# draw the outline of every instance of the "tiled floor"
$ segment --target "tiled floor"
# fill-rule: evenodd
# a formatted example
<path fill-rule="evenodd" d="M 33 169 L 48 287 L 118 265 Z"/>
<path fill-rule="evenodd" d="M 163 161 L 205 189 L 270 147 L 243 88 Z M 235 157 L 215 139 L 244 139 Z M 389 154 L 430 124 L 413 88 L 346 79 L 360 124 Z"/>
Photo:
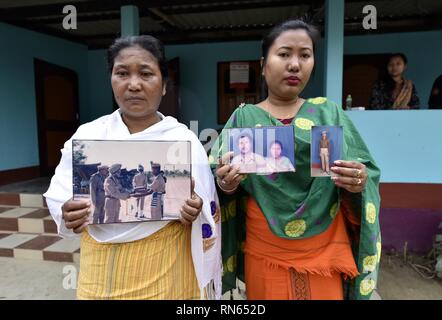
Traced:
<path fill-rule="evenodd" d="M 20 202 L 22 207 L 43 207 L 43 197 L 40 195 L 42 194 L 32 194 L 20 193 Z"/>
<path fill-rule="evenodd" d="M 0 257 L 11 257 L 24 259 L 75 262 L 79 262 L 79 253 L 80 243 L 78 238 L 74 239 L 63 239 L 57 235 L 57 228 L 55 223 L 52 219 L 47 208 L 28 208 L 20 207 L 0 206 Z M 28 197 L 27 201 L 32 199 Z"/>
<path fill-rule="evenodd" d="M 46 235 L 30 234 L 14 233 L 10 234 L 4 233 L 0 233 L 0 257 L 6 257 L 37 260 L 73 262 L 79 262 L 79 254 L 80 242 L 79 238 L 69 239 L 64 239 L 55 235 Z"/>

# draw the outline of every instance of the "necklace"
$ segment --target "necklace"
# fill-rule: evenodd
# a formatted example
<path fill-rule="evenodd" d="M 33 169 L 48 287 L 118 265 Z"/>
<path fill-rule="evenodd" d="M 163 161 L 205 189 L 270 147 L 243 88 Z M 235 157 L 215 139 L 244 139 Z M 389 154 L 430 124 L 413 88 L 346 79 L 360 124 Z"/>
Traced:
<path fill-rule="evenodd" d="M 300 106 L 296 106 L 295 110 L 290 111 L 287 115 L 282 118 L 278 118 L 282 120 L 293 118 L 295 117 L 300 108 Z M 267 105 L 267 103 L 265 104 L 263 104 L 264 109 L 267 111 L 270 123 L 273 125 L 277 125 L 277 123 L 274 123 L 274 122 L 271 116 L 271 113 Z M 299 97 L 297 97 L 294 103 L 295 105 L 298 103 L 299 99 Z M 293 113 L 295 114 L 291 117 L 288 117 L 293 114 Z M 275 118 L 277 117 L 272 117 Z"/>

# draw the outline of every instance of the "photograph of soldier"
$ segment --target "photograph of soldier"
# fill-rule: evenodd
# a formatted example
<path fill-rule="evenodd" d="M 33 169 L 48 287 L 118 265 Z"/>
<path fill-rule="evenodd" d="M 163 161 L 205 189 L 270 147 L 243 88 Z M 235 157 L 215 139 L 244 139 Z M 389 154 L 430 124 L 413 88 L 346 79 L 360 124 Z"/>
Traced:
<path fill-rule="evenodd" d="M 322 135 L 320 141 L 319 140 L 320 148 L 320 153 L 321 165 L 322 173 L 330 174 L 329 158 L 330 150 L 330 142 L 328 138 L 327 137 L 327 131 L 322 131 Z"/>
<path fill-rule="evenodd" d="M 311 177 L 328 177 L 336 175 L 331 169 L 335 160 L 341 159 L 343 140 L 343 131 L 341 126 L 313 126 L 311 132 Z"/>
<path fill-rule="evenodd" d="M 100 165 L 97 167 L 98 171 L 91 176 L 89 181 L 90 193 L 91 201 L 94 208 L 93 217 L 93 223 L 96 224 L 100 223 L 100 224 L 104 223 L 105 213 L 104 208 L 105 202 L 105 198 L 104 183 L 109 174 L 109 167 L 105 165 Z"/>
<path fill-rule="evenodd" d="M 105 197 L 105 210 L 106 218 L 105 223 L 113 223 L 122 222 L 119 218 L 120 211 L 121 205 L 120 200 L 125 200 L 129 198 L 130 194 L 126 189 L 124 189 L 119 180 L 119 178 L 121 171 L 121 164 L 114 164 L 109 168 L 110 176 L 106 178 L 104 183 Z"/>
<path fill-rule="evenodd" d="M 152 194 L 151 207 L 151 219 L 156 220 L 161 220 L 163 217 L 163 213 L 164 203 L 163 196 L 166 190 L 166 182 L 165 178 L 162 173 L 160 164 L 151 162 L 152 173 L 154 177 L 152 183 L 148 185 L 148 194 Z"/>
<path fill-rule="evenodd" d="M 73 147 L 73 189 L 74 199 L 90 199 L 92 206 L 92 212 L 89 216 L 88 224 L 100 224 L 142 222 L 168 220 L 179 220 L 181 207 L 191 195 L 192 166 L 190 162 L 190 143 L 186 141 L 145 141 L 77 140 Z"/>
<path fill-rule="evenodd" d="M 236 144 L 237 150 L 240 152 L 235 152 L 236 148 L 232 148 L 235 154 L 230 164 L 239 166 L 239 173 L 247 173 L 266 172 L 266 161 L 264 157 L 259 154 L 254 152 L 253 137 L 249 132 L 243 131 L 239 135 L 236 139 Z"/>
<path fill-rule="evenodd" d="M 229 151 L 232 157 L 230 164 L 239 168 L 238 173 L 253 173 L 267 175 L 279 172 L 295 172 L 294 132 L 293 128 L 289 126 L 265 126 L 267 127 L 249 128 L 236 128 L 228 129 L 227 133 L 229 137 Z"/>
<path fill-rule="evenodd" d="M 147 191 L 148 177 L 144 170 L 144 168 L 140 163 L 138 167 L 138 172 L 133 178 L 132 183 L 134 191 L 133 195 L 132 196 L 136 198 L 136 210 L 135 217 L 145 218 L 144 217 L 144 207 L 145 199 L 147 195 Z"/>

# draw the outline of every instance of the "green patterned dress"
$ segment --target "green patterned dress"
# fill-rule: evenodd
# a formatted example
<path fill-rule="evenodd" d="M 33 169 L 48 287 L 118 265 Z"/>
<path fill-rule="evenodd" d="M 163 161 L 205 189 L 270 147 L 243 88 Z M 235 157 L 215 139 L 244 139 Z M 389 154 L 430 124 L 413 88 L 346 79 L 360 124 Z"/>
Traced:
<path fill-rule="evenodd" d="M 329 227 L 336 215 L 344 198 L 351 206 L 351 211 L 361 222 L 359 235 L 352 241 L 353 253 L 360 275 L 353 279 L 346 280 L 344 286 L 346 299 L 369 299 L 376 286 L 381 252 L 381 239 L 378 214 L 380 206 L 379 185 L 380 172 L 355 126 L 343 110 L 334 103 L 322 97 L 307 99 L 292 122 L 295 135 L 296 172 L 265 175 L 250 174 L 241 182 L 241 186 L 234 195 L 226 195 L 219 191 L 222 215 L 222 251 L 224 267 L 223 284 L 223 292 L 236 287 L 236 278 L 244 280 L 244 263 L 245 217 L 247 196 L 252 195 L 263 212 L 271 230 L 277 236 L 288 239 L 302 239 L 311 237 L 323 232 Z M 342 160 L 362 162 L 367 168 L 368 179 L 364 192 L 357 194 L 349 193 L 336 187 L 330 178 L 315 178 L 310 176 L 310 158 L 311 126 L 343 126 L 344 139 L 343 144 Z M 263 126 L 278 126 L 283 124 L 264 110 L 253 104 L 242 104 L 233 113 L 224 128 L 258 127 Z M 228 138 L 224 129 L 212 148 L 208 161 L 215 167 L 220 156 L 227 152 Z M 298 214 L 302 210 L 302 219 Z"/>

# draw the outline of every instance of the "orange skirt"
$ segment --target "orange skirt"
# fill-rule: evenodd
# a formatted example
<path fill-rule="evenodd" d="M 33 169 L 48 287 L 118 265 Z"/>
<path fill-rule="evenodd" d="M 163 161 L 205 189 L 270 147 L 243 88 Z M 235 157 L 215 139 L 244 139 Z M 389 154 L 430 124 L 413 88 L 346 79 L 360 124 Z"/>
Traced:
<path fill-rule="evenodd" d="M 309 238 L 294 240 L 278 237 L 271 232 L 265 217 L 255 200 L 250 196 L 247 207 L 245 257 L 245 274 L 246 290 L 248 299 L 328 299 L 343 300 L 343 278 L 354 278 L 359 274 L 353 257 L 344 219 L 344 213 L 340 211 L 328 229 L 322 233 Z"/>

